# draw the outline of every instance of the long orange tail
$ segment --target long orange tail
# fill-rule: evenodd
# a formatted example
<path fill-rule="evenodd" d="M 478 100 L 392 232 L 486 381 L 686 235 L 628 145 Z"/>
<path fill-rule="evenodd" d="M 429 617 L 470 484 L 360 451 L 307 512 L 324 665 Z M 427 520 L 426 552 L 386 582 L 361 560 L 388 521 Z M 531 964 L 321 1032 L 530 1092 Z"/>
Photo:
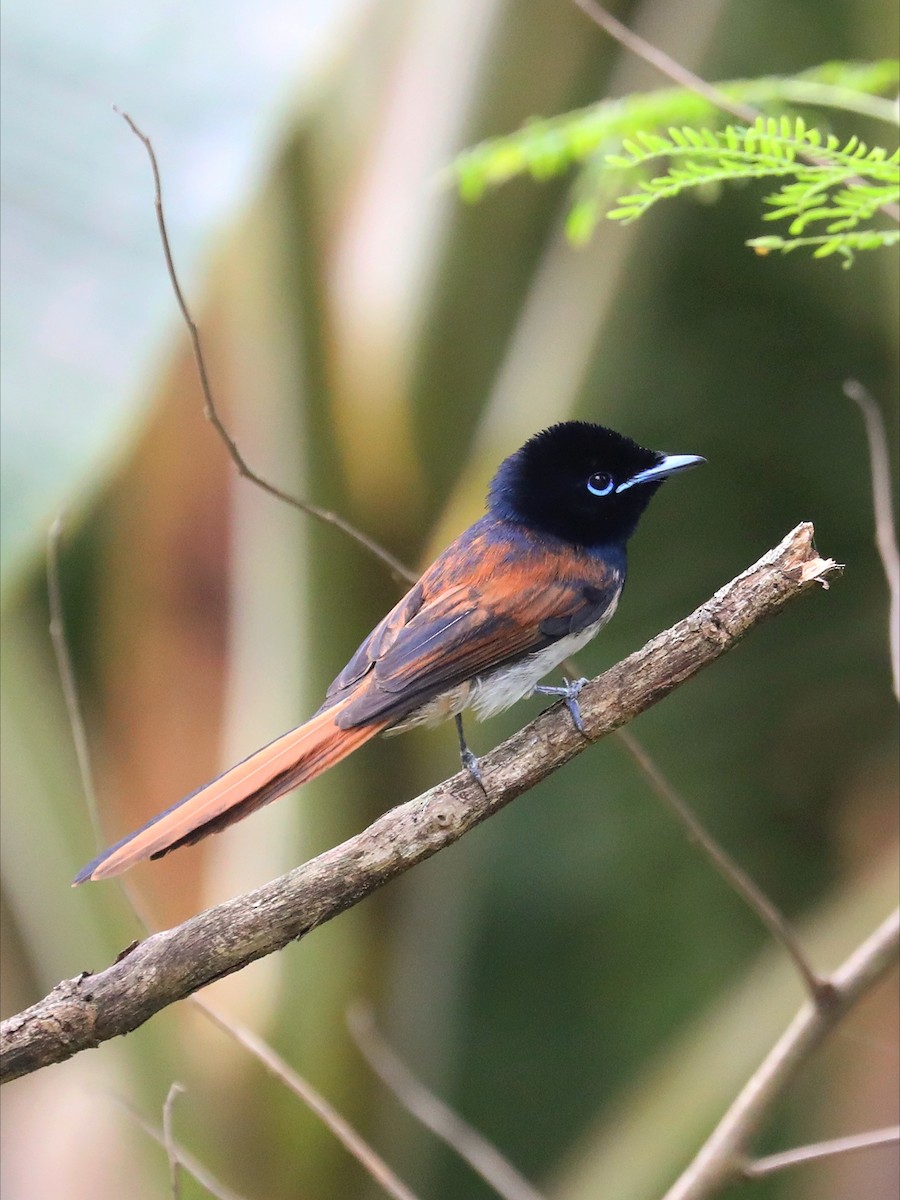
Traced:
<path fill-rule="evenodd" d="M 139 861 L 158 858 L 180 846 L 191 844 L 237 821 L 291 789 L 316 777 L 384 729 L 388 721 L 343 730 L 337 727 L 336 718 L 343 706 L 338 705 L 316 715 L 303 725 L 285 734 L 155 817 L 98 856 L 77 875 L 73 885 L 118 875 Z"/>

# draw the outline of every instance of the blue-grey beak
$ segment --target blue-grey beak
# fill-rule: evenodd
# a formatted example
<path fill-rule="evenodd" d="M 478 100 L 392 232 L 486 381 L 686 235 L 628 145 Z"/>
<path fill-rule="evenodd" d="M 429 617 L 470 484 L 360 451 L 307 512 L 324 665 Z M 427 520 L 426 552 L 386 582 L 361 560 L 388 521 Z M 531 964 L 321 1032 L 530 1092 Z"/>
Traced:
<path fill-rule="evenodd" d="M 694 455 L 665 455 L 659 463 L 652 467 L 640 472 L 616 487 L 616 492 L 620 493 L 636 485 L 663 480 L 670 476 L 705 462 L 705 457 Z"/>

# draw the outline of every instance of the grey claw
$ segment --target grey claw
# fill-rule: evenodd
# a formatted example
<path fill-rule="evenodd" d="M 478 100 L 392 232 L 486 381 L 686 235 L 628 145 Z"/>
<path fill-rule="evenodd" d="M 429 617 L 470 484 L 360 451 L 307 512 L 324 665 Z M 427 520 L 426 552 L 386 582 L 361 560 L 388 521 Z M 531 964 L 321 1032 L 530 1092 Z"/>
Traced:
<path fill-rule="evenodd" d="M 481 788 L 486 796 L 487 792 L 480 770 L 477 758 L 467 745 L 465 738 L 461 715 L 457 714 L 455 720 L 459 744 L 460 759 L 463 767 Z"/>
<path fill-rule="evenodd" d="M 574 724 L 576 728 L 582 735 L 586 737 L 586 732 L 577 699 L 574 697 L 566 697 L 565 702 L 566 706 L 572 718 Z"/>
<path fill-rule="evenodd" d="M 487 792 L 479 766 L 477 757 L 469 750 L 467 749 L 460 754 L 463 767 L 480 787 L 486 795 Z"/>
<path fill-rule="evenodd" d="M 546 686 L 538 686 L 533 690 L 542 694 L 556 695 L 562 697 L 576 728 L 583 736 L 587 737 L 577 698 L 584 686 L 589 682 L 586 677 L 575 681 L 564 680 L 564 686 L 560 687 Z"/>

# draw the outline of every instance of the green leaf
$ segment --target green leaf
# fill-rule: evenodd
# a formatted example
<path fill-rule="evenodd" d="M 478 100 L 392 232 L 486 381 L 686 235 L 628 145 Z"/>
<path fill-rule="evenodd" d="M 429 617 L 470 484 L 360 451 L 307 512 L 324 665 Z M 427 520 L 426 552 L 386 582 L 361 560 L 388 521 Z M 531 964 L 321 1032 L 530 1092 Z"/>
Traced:
<path fill-rule="evenodd" d="M 815 258 L 824 258 L 839 255 L 843 260 L 842 265 L 845 269 L 852 265 L 856 253 L 865 250 L 873 250 L 897 245 L 900 241 L 900 229 L 885 230 L 858 230 L 830 236 L 787 238 L 768 236 L 751 239 L 745 243 L 759 255 L 764 257 L 772 252 L 789 253 L 800 248 L 809 248 Z"/>

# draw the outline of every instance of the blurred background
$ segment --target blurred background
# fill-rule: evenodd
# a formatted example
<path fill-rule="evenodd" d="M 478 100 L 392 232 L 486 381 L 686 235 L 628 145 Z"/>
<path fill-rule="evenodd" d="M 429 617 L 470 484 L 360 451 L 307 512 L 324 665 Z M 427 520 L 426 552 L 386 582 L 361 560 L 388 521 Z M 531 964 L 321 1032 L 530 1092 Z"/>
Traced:
<path fill-rule="evenodd" d="M 856 265 L 753 256 L 742 241 L 761 232 L 758 190 L 731 190 L 712 206 L 679 200 L 627 229 L 607 223 L 578 251 L 562 235 L 569 183 L 519 181 L 468 207 L 437 176 L 466 144 L 604 97 L 667 84 L 560 0 L 345 0 L 332 4 L 7 1 L 3 53 L 4 256 L 2 1009 L 6 1017 L 82 969 L 101 969 L 141 930 L 115 882 L 70 891 L 70 878 L 97 851 L 49 642 L 44 554 L 48 525 L 63 506 L 62 592 L 107 843 L 306 716 L 360 640 L 400 593 L 398 580 L 339 531 L 316 524 L 239 480 L 208 423 L 156 236 L 147 158 L 110 106 L 128 110 L 157 145 L 176 260 L 201 329 L 216 397 L 248 462 L 272 482 L 340 512 L 416 569 L 479 513 L 494 466 L 539 427 L 572 416 L 605 422 L 655 448 L 705 454 L 710 465 L 667 489 L 642 522 L 619 615 L 580 662 L 593 675 L 689 611 L 805 519 L 815 522 L 819 551 L 847 565 L 833 589 L 806 598 L 630 728 L 673 784 L 798 927 L 819 969 L 834 967 L 885 914 L 897 893 L 897 731 L 886 649 L 887 593 L 875 549 L 865 431 L 840 385 L 854 375 L 878 398 L 897 446 L 897 255 L 862 255 Z M 402 1059 L 551 1197 L 651 1200 L 676 1177 L 804 997 L 794 972 L 657 801 L 618 739 L 608 739 L 463 840 L 301 942 L 209 990 L 215 1005 L 254 1028 L 358 1127 L 420 1196 L 448 1200 L 494 1194 L 385 1093 L 346 1031 L 347 1005 L 363 1000 Z M 248 1197 L 371 1197 L 381 1193 L 313 1115 L 190 1005 L 180 1004 L 131 1035 L 3 1089 L 3 1186 L 6 1199 L 169 1195 L 166 1156 L 121 1106 L 129 1103 L 157 1125 L 172 1081 L 186 1086 L 173 1114 L 177 1136 L 233 1193 Z M 315 784 L 200 846 L 133 872 L 134 887 L 158 928 L 263 882 L 358 831 L 378 814 L 457 770 L 456 741 L 449 727 L 370 745 Z M 614 9 L 629 25 L 710 80 L 796 71 L 833 58 L 874 59 L 897 53 L 894 0 L 647 1 Z M 876 990 L 809 1065 L 755 1147 L 760 1153 L 897 1121 L 896 978 Z M 897 1153 L 880 1148 L 735 1189 L 735 1196 L 878 1200 L 896 1195 Z M 539 710 L 536 700 L 468 732 L 477 753 L 490 748 Z"/>

